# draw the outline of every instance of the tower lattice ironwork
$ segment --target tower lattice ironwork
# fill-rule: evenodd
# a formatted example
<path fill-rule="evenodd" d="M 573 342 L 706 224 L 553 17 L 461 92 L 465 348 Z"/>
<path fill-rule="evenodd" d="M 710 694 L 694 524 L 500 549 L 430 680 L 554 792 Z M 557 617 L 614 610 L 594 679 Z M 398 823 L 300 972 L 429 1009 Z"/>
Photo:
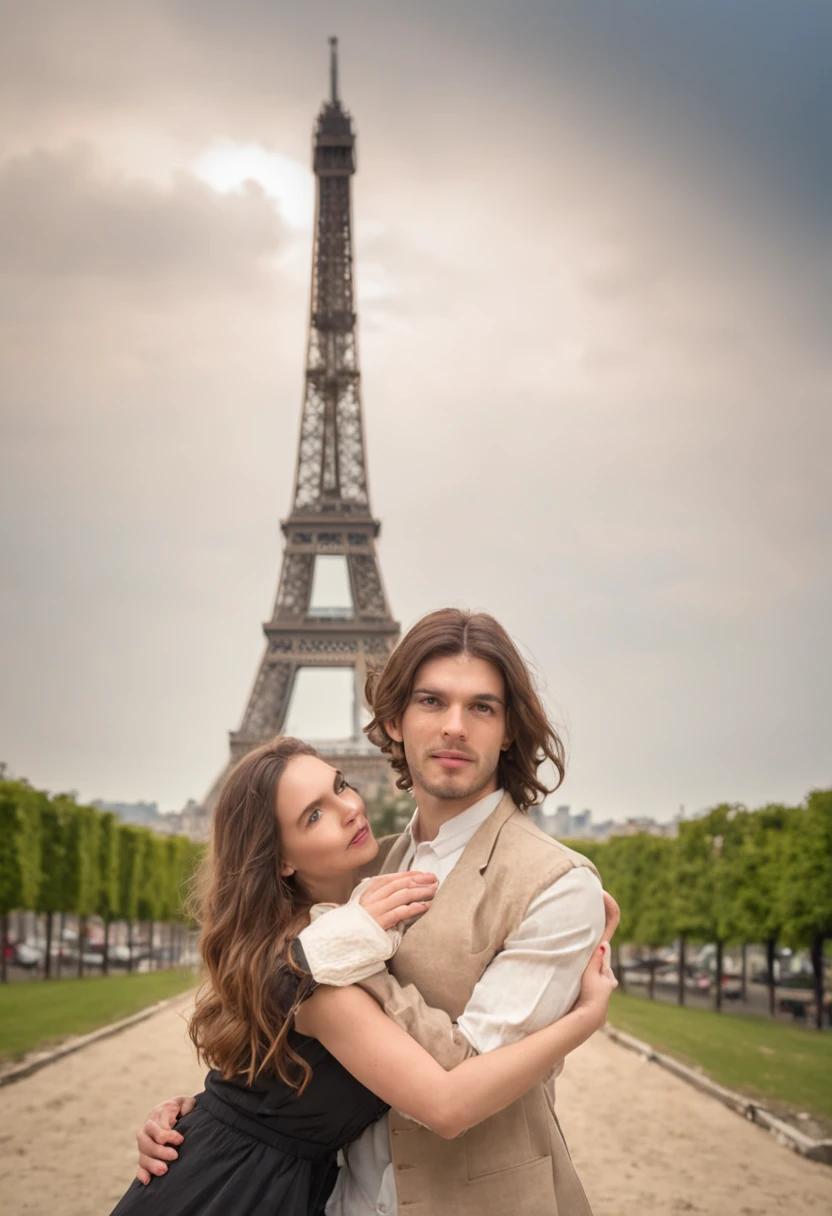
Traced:
<path fill-rule="evenodd" d="M 268 642 L 239 729 L 230 733 L 230 764 L 283 729 L 297 672 L 304 666 L 353 668 L 355 684 L 352 736 L 346 740 L 318 744 L 319 750 L 348 776 L 355 777 L 371 795 L 389 784 L 389 763 L 360 733 L 360 711 L 367 668 L 383 664 L 399 636 L 399 626 L 390 613 L 375 546 L 381 524 L 371 514 L 366 465 L 356 328 L 351 201 L 351 179 L 356 170 L 355 141 L 351 118 L 338 96 L 337 39 L 330 39 L 330 96 L 320 109 L 313 136 L 313 166 L 316 177 L 316 207 L 305 389 L 291 514 L 281 524 L 285 549 L 272 618 L 263 627 Z M 312 609 L 311 601 L 316 558 L 334 555 L 346 558 L 352 602 L 349 608 Z M 223 776 L 219 777 L 205 802 L 212 809 Z"/>

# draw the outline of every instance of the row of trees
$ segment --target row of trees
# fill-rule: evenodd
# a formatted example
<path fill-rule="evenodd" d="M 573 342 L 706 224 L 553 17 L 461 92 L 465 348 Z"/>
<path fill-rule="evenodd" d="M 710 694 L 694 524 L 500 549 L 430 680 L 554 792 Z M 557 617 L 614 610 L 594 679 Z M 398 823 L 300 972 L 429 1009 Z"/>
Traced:
<path fill-rule="evenodd" d="M 687 943 L 714 943 L 716 948 L 715 1008 L 721 1007 L 724 946 L 733 944 L 742 946 L 744 992 L 746 979 L 746 944 L 765 943 L 770 1010 L 774 1014 L 774 961 L 778 945 L 809 949 L 812 962 L 817 1026 L 822 1025 L 824 992 L 824 942 L 832 937 L 832 789 L 813 791 L 799 808 L 773 804 L 754 811 L 732 805 L 720 805 L 698 819 L 681 822 L 677 838 L 659 838 L 644 834 L 573 844 L 596 863 L 605 885 L 621 906 L 621 923 L 615 940 L 651 950 L 677 941 L 679 946 L 679 1003 L 683 1003 Z"/>
<path fill-rule="evenodd" d="M 151 942 L 154 922 L 172 925 L 185 919 L 183 903 L 188 884 L 202 855 L 203 847 L 182 836 L 161 836 L 145 828 L 123 824 L 111 813 L 80 805 L 67 795 L 50 796 L 22 782 L 0 781 L 0 920 L 2 939 L 2 981 L 6 980 L 9 912 L 32 911 L 45 915 L 45 977 L 52 975 L 52 945 L 55 917 L 60 917 L 59 941 L 61 945 L 66 914 L 78 917 L 78 975 L 83 975 L 83 946 L 89 917 L 100 917 L 104 925 L 103 971 L 109 970 L 110 929 L 115 921 L 127 922 L 130 965 L 132 966 L 134 922 L 148 921 Z"/>

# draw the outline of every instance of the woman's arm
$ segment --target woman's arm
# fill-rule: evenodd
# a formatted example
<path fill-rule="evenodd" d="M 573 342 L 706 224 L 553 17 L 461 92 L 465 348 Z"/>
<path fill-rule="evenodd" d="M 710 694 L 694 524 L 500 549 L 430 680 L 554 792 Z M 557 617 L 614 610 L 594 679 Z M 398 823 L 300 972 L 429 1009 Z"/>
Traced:
<path fill-rule="evenodd" d="M 339 988 L 320 987 L 300 1008 L 296 1016 L 297 1029 L 318 1039 L 358 1080 L 387 1103 L 448 1139 L 512 1104 L 604 1023 L 610 993 L 616 982 L 607 964 L 609 947 L 602 942 L 584 973 L 581 995 L 574 1009 L 554 1024 L 518 1042 L 463 1062 L 449 1072 L 384 1014 L 369 995 L 355 987 Z"/>

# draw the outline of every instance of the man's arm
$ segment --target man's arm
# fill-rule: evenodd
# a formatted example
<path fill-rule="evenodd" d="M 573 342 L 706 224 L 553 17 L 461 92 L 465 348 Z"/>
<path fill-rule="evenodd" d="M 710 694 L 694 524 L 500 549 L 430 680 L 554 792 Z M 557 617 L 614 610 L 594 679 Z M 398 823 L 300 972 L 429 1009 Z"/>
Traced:
<path fill-rule="evenodd" d="M 139 1155 L 138 1179 L 145 1185 L 149 1184 L 152 1175 L 161 1175 L 167 1172 L 167 1162 L 179 1158 L 175 1146 L 180 1145 L 185 1137 L 175 1130 L 175 1121 L 195 1108 L 195 1098 L 191 1096 L 181 1096 L 163 1102 L 153 1109 L 137 1135 Z"/>
<path fill-rule="evenodd" d="M 578 994 L 581 976 L 598 942 L 608 940 L 618 923 L 619 912 L 614 900 L 604 894 L 596 876 L 588 868 L 576 867 L 537 896 L 531 903 L 520 926 L 486 968 L 457 1024 L 444 1011 L 429 1007 L 413 985 L 402 986 L 386 971 L 361 981 L 359 985 L 375 997 L 385 1013 L 405 1029 L 446 1068 L 451 1068 L 469 1056 L 508 1044 L 558 1019 L 572 1006 Z"/>

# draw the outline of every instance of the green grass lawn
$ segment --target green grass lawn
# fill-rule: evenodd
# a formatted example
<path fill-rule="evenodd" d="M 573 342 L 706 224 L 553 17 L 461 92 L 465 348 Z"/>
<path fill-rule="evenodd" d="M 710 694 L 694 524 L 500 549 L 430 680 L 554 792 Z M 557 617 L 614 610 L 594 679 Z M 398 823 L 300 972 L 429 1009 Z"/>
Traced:
<path fill-rule="evenodd" d="M 9 983 L 0 987 L 0 1062 L 18 1059 L 28 1052 L 55 1044 L 71 1035 L 80 1035 L 137 1012 L 151 1004 L 194 987 L 197 981 L 192 970 L 167 970 L 153 973 L 54 981 L 30 981 Z"/>
<path fill-rule="evenodd" d="M 832 1033 L 784 1025 L 758 1017 L 735 1014 L 728 1015 L 653 1002 L 637 997 L 614 993 L 608 1018 L 611 1024 L 690 1066 L 698 1066 L 716 1082 L 756 1099 L 774 1113 L 806 1111 L 820 1118 L 825 1125 L 832 1128 Z"/>

